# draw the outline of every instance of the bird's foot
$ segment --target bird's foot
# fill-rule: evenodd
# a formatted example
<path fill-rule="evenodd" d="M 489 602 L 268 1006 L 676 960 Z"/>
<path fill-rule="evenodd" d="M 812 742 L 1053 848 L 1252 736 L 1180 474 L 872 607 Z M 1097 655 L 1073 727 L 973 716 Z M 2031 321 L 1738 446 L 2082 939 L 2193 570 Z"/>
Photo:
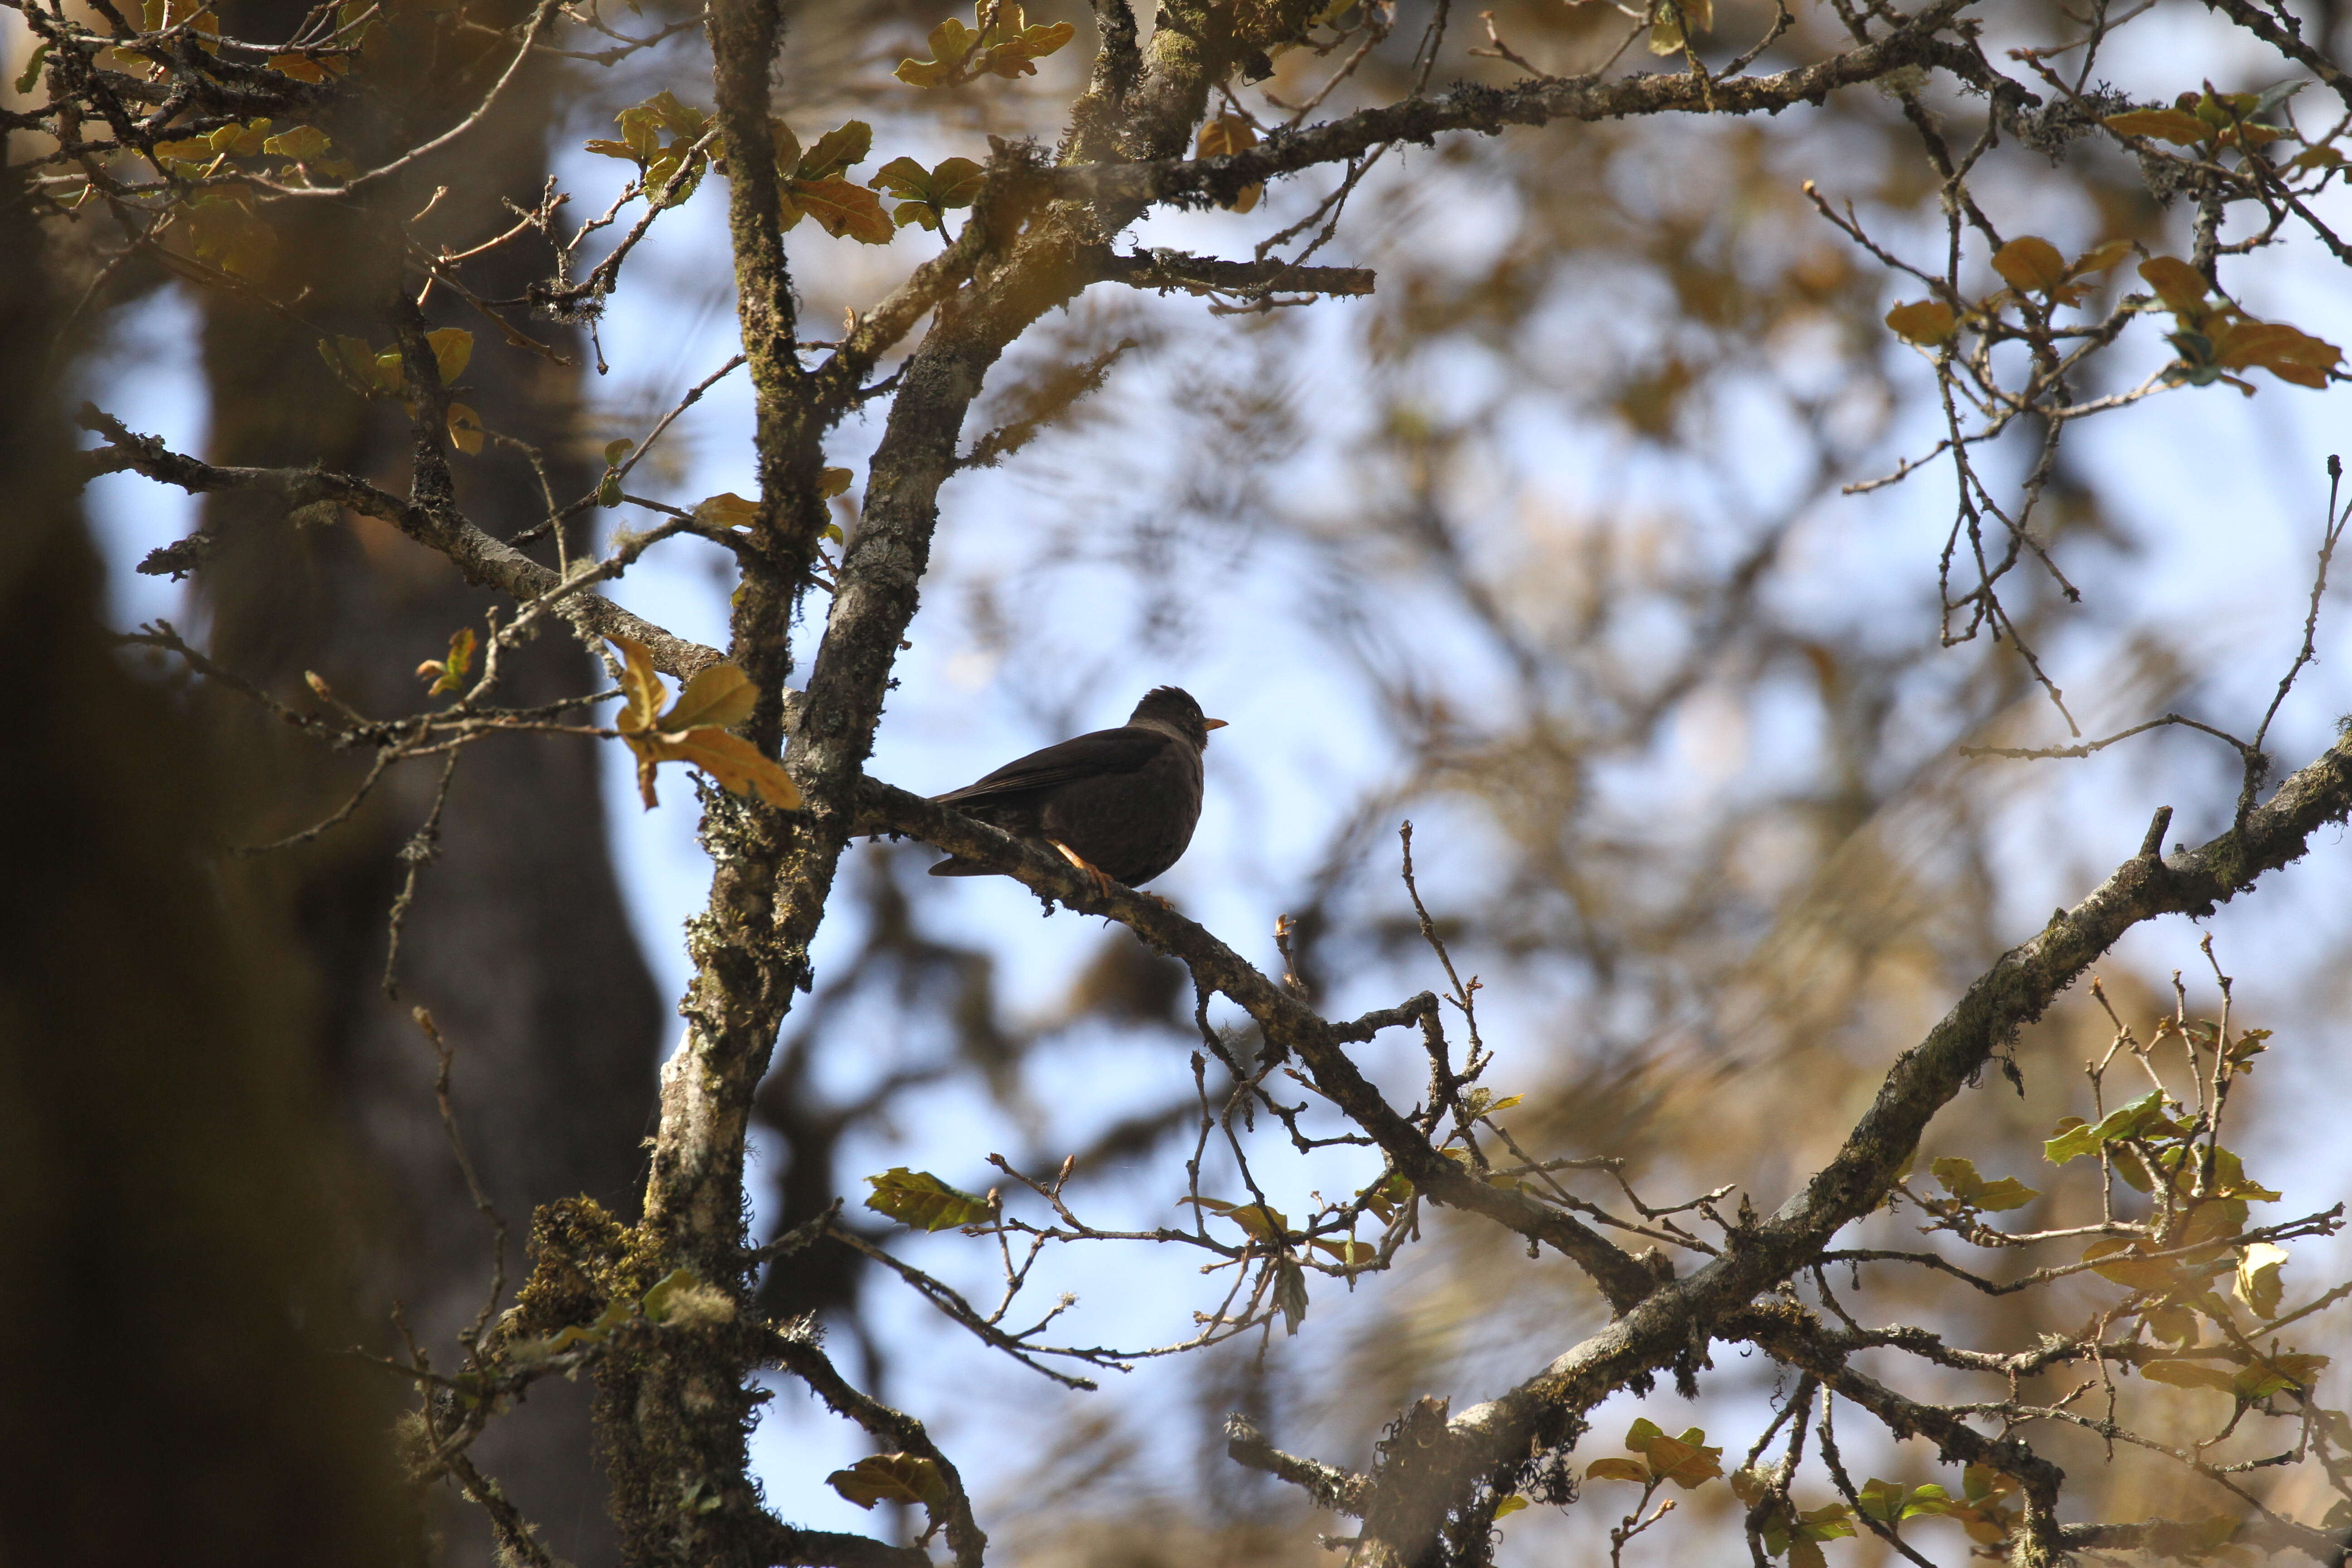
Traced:
<path fill-rule="evenodd" d="M 1047 841 L 1075 868 L 1087 878 L 1097 896 L 1107 899 L 1118 884 L 1107 874 L 1066 845 L 1057 840 Z"/>

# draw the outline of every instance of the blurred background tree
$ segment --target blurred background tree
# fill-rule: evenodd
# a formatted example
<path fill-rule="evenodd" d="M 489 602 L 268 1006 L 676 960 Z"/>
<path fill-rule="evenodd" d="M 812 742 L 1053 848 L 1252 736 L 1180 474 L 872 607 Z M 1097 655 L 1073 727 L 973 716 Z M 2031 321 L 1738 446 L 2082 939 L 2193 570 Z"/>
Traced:
<path fill-rule="evenodd" d="M 2036 471 L 2042 426 L 2030 413 L 1985 453 L 1990 484 L 2032 486 L 2032 536 L 2065 574 L 2021 568 L 2001 581 L 2002 626 L 1937 600 L 1949 468 L 1930 464 L 1895 486 L 1846 493 L 1927 454 L 1943 433 L 1936 377 L 1888 307 L 1927 290 L 1888 271 L 1810 201 L 1806 181 L 1880 244 L 1941 274 L 1945 185 L 1922 131 L 1973 160 L 1972 198 L 2071 257 L 2133 240 L 2155 254 L 2193 254 L 2197 193 L 2098 126 L 2098 111 L 2302 72 L 2203 7 L 2165 5 L 2117 29 L 2097 60 L 2058 47 L 2109 20 L 2032 5 L 1987 18 L 1987 55 L 2040 49 L 2081 98 L 1976 147 L 1983 102 L 1919 79 L 1769 119 L 1664 115 L 1453 137 L 1277 183 L 1243 211 L 1156 212 L 1140 244 L 1290 256 L 1338 217 L 1316 259 L 1373 269 L 1366 300 L 1226 300 L 1097 289 L 1044 321 L 1007 362 L 967 431 L 948 512 L 873 772 L 941 789 L 1030 744 L 1112 721 L 1136 692 L 1180 679 L 1233 723 L 1210 753 L 1212 807 L 1169 892 L 1191 913 L 1270 960 L 1276 914 L 1293 921 L 1289 968 L 1322 1013 L 1341 1016 L 1433 983 L 1432 960 L 1395 878 L 1399 821 L 1419 823 L 1419 860 L 1438 929 L 1485 1005 L 1526 1146 L 1627 1161 L 1647 1194 L 1738 1184 L 1766 1210 L 1822 1164 L 1886 1063 L 1997 957 L 2137 844 L 2150 813 L 2189 843 L 2229 824 L 2238 760 L 2206 738 L 2166 730 L 2095 761 L 1965 757 L 1960 748 L 2063 742 L 2171 710 L 2248 733 L 2295 650 L 2326 490 L 2317 442 L 2340 393 L 2187 389 L 2084 429 Z M 445 1153 L 407 1000 L 426 1001 L 462 1044 L 461 1103 L 493 1194 L 508 1215 L 587 1192 L 627 1215 L 649 1126 L 655 989 L 626 937 L 588 746 L 501 738 L 458 773 L 401 942 L 403 1005 L 377 1001 L 404 847 L 434 806 L 437 772 L 394 784 L 335 832 L 240 872 L 288 900 L 303 935 L 315 1040 L 358 1144 L 390 1175 L 366 1291 L 402 1296 L 429 1340 L 470 1319 L 482 1285 L 483 1230 Z M 857 851 L 759 1102 L 767 1235 L 815 1218 L 893 1163 L 934 1169 L 975 1192 L 1001 1149 L 1022 1170 L 1076 1158 L 1076 1191 L 1141 1225 L 1168 1222 L 1197 1127 L 1183 1042 L 1197 1037 L 1181 968 L 1070 919 L 1037 925 L 1010 884 L 942 886 L 904 846 Z M 857 1347 L 866 1385 L 927 1415 L 963 1391 L 971 1430 L 1049 1433 L 973 1461 L 1024 1562 L 1259 1562 L 1314 1559 L 1303 1502 L 1223 1458 L 1226 1410 L 1243 1410 L 1286 1447 L 1364 1453 L 1424 1393 L 1493 1389 L 1606 1319 L 1569 1271 L 1517 1266 L 1495 1229 L 1432 1219 L 1433 1262 L 1318 1295 L 1308 1334 L 1267 1354 L 1253 1340 L 1088 1397 L 978 1382 L 860 1253 L 835 1240 L 763 1279 L 761 1307 L 820 1314 Z M 578 152 L 660 89 L 707 102 L 698 34 L 534 62 L 461 155 L 359 199 L 303 208 L 266 274 L 275 299 L 301 294 L 299 320 L 235 291 L 205 291 L 201 374 L 219 461 L 396 473 L 409 437 L 394 408 L 339 387 L 310 345 L 320 328 L 383 336 L 372 318 L 400 221 L 438 197 L 456 247 L 487 238 L 492 198 L 527 206 L 552 169 L 599 209 L 620 166 Z M 215 496 L 201 604 L 214 653 L 289 689 L 301 671 L 371 712 L 399 711 L 410 654 L 428 656 L 493 597 L 388 530 Z M 559 500 L 592 488 L 607 439 L 643 431 L 733 352 L 719 205 L 708 197 L 652 230 L 589 342 L 570 325 L 541 333 L 569 365 L 477 335 L 475 403 L 542 455 Z M 1569 76 L 1637 61 L 1609 5 L 1339 8 L 1322 18 L 1336 51 L 1291 49 L 1227 80 L 1210 106 L 1230 143 L 1454 82 Z M 989 137 L 1053 144 L 1095 52 L 1093 18 L 1038 6 L 1033 24 L 1071 23 L 1076 41 L 987 90 L 910 91 L 889 70 L 919 58 L 933 13 L 899 5 L 787 6 L 774 105 L 803 141 L 851 116 L 877 147 L 982 153 Z M 2302 1196 L 2336 1179 L 2322 1131 L 2284 1114 L 2332 1085 L 2326 1043 L 2342 1036 L 2341 850 L 2220 942 L 2294 1038 L 2270 1111 Z M 2109 1026 L 2073 1000 L 2016 1047 L 2021 1094 L 1999 1081 L 1949 1112 L 1935 1150 L 2025 1175 L 2053 1122 L 2082 1109 L 2075 1064 L 2105 1049 Z M 564 1391 L 541 1383 L 483 1465 L 582 1563 L 607 1560 Z M 520 16 L 466 14 L 456 34 L 486 53 L 394 73 L 351 124 L 328 122 L 363 167 L 445 121 L 478 94 Z M 299 832 L 357 776 L 224 701 L 212 731 L 251 776 L 242 843 Z M 2023 1345 L 2074 1329 L 2090 1298 L 1872 1278 L 1957 1342 Z M 752 492 L 740 377 L 692 407 L 642 471 L 675 495 Z M 804 332 L 865 307 L 934 243 L 919 226 L 886 248 L 790 237 Z M 721 646 L 733 572 L 715 547 L 676 542 L 614 596 L 673 629 Z M 1759 38 L 1759 71 L 1823 58 L 1846 43 L 1853 16 L 1727 3 L 1687 61 L 1716 72 Z M 1188 1261 L 1073 1265 L 1102 1342 L 1129 1342 L 1193 1299 Z M 856 1524 L 820 1478 L 857 1450 L 771 1405 L 762 1476 L 794 1518 Z M 2331 297 L 2323 241 L 2281 247 L 2241 295 L 2257 312 L 2343 342 L 2348 313 Z M 700 902 L 674 826 L 623 827 L 644 929 L 666 934 Z M 2099 1463 L 2099 1440 L 2053 1443 L 2086 1518 L 2147 1512 L 2172 1484 L 2158 1463 Z M 2182 928 L 2125 949 L 2104 976 L 2126 1018 L 2169 1007 L 2165 971 L 2191 966 Z M 1597 1483 L 1586 1505 L 1506 1526 L 1504 1557 L 1602 1550 L 1614 1515 Z M 467 507 L 517 520 L 540 510 L 538 477 L 517 447 L 462 468 Z M 2274 749 L 2300 761 L 2352 700 L 2324 659 L 2281 711 Z M 510 701 L 577 690 L 585 665 L 559 637 L 528 648 Z M 2123 395 L 2173 357 L 2150 327 L 2072 390 Z M 1770 1377 L 1736 1373 L 1691 1419 L 1761 1429 Z M 189 285 L 134 261 L 93 299 L 106 311 Z M 950 1234 L 911 1254 L 976 1290 L 991 1264 Z M 484 298 L 522 297 L 536 265 L 493 256 Z M 616 26 L 653 38 L 696 16 L 650 4 Z M 2323 146 L 2331 121 L 2307 90 L 2292 110 Z M 1414 1056 L 1370 1047 L 1365 1058 L 1410 1083 Z M 1721 1487 L 1686 1506 L 1736 1528 Z M 827 455 L 865 472 L 856 426 Z"/>

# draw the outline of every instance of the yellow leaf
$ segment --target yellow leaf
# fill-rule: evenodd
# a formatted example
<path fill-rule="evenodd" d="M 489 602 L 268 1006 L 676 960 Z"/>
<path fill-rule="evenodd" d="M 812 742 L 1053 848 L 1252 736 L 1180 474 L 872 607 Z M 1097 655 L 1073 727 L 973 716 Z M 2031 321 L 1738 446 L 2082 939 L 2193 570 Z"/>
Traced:
<path fill-rule="evenodd" d="M 623 653 L 621 682 L 625 708 L 615 719 L 615 727 L 627 736 L 651 731 L 666 694 L 646 645 L 635 639 L 617 636 L 607 638 Z"/>
<path fill-rule="evenodd" d="M 986 1222 L 993 1212 L 984 1199 L 952 1187 L 930 1173 L 894 1167 L 882 1174 L 864 1178 L 874 1190 L 865 1202 L 866 1207 L 914 1227 L 933 1232 Z"/>
<path fill-rule="evenodd" d="M 1652 54 L 1663 57 L 1680 52 L 1685 47 L 1688 35 L 1712 30 L 1712 0 L 1657 0 L 1651 19 L 1651 30 L 1647 47 Z"/>
<path fill-rule="evenodd" d="M 652 738 L 649 747 L 657 760 L 677 760 L 701 769 L 724 789 L 740 795 L 755 795 L 778 809 L 797 809 L 803 802 L 798 787 L 778 762 L 764 755 L 749 741 L 726 730 L 711 727 L 698 727 L 680 733 L 663 732 Z"/>
<path fill-rule="evenodd" d="M 749 718 L 756 702 L 757 689 L 746 672 L 731 663 L 717 663 L 703 668 L 688 681 L 674 706 L 657 721 L 663 731 L 678 731 L 706 725 L 731 729 Z"/>
<path fill-rule="evenodd" d="M 1235 114 L 1223 114 L 1204 123 L 1198 133 L 1195 156 L 1202 159 L 1235 154 L 1257 144 L 1258 137 L 1248 121 Z M 1234 212 L 1245 213 L 1253 209 L 1263 193 L 1263 184 L 1255 184 L 1244 187 L 1231 202 L 1222 204 Z"/>
<path fill-rule="evenodd" d="M 321 83 L 326 78 L 327 72 L 319 62 L 302 55 L 289 53 L 272 56 L 266 62 L 269 68 L 288 77 L 308 83 Z"/>
<path fill-rule="evenodd" d="M 1956 335 L 1957 324 L 1955 314 L 1950 307 L 1939 301 L 1929 300 L 1900 304 L 1889 310 L 1885 318 L 1885 324 L 1904 340 L 1926 346 L 1938 346 L 1951 342 Z"/>
<path fill-rule="evenodd" d="M 2140 1375 L 2147 1380 L 2185 1388 L 2202 1388 L 2227 1393 L 2231 1392 L 2236 1373 L 2234 1369 L 2212 1366 L 2183 1361 L 2159 1361 L 2146 1363 L 2139 1367 Z"/>
<path fill-rule="evenodd" d="M 820 479 L 820 493 L 822 497 L 829 499 L 845 492 L 855 477 L 853 470 L 842 468 L 824 468 Z"/>
<path fill-rule="evenodd" d="M 451 637 L 446 659 L 427 661 L 419 666 L 417 673 L 422 677 L 429 673 L 436 678 L 427 696 L 438 696 L 456 691 L 469 670 L 476 646 L 476 635 L 470 626 L 461 628 Z"/>
<path fill-rule="evenodd" d="M 2204 310 L 2207 288 L 2206 279 L 2187 263 L 2172 257 L 2156 257 L 2141 263 L 2137 270 L 2168 308 L 2179 315 L 2193 318 Z"/>
<path fill-rule="evenodd" d="M 473 345 L 473 334 L 465 329 L 445 328 L 426 332 L 426 340 L 433 352 L 440 379 L 445 386 L 452 385 L 469 362 Z"/>
<path fill-rule="evenodd" d="M 733 492 L 722 492 L 699 501 L 692 510 L 696 520 L 725 527 L 750 527 L 758 515 L 758 504 Z"/>
<path fill-rule="evenodd" d="M 470 406 L 461 403 L 452 403 L 448 407 L 446 423 L 449 437 L 454 447 L 462 454 L 471 456 L 479 454 L 484 445 L 485 431 L 476 412 Z"/>
<path fill-rule="evenodd" d="M 2121 135 L 2154 138 L 2190 146 L 2213 135 L 2215 129 L 2194 114 L 2177 109 L 2137 110 L 2104 118 L 2103 123 Z"/>
<path fill-rule="evenodd" d="M 2276 1314 L 2284 1287 L 2279 1273 L 2290 1257 L 2285 1249 L 2270 1242 L 2254 1242 L 2243 1248 L 2236 1271 L 2235 1289 L 2240 1299 L 2260 1317 L 2268 1318 Z"/>
<path fill-rule="evenodd" d="M 879 1500 L 923 1504 L 928 1511 L 946 1502 L 947 1489 L 935 1460 L 902 1453 L 865 1457 L 850 1468 L 828 1474 L 827 1484 L 847 1500 L 868 1510 Z"/>
<path fill-rule="evenodd" d="M 2027 235 L 2006 243 L 1994 255 L 1990 262 L 1997 272 L 2016 289 L 2022 292 L 2046 292 L 2055 289 L 2067 279 L 2067 269 L 2061 253 L 2047 239 Z"/>
<path fill-rule="evenodd" d="M 1491 1516 L 1496 1521 L 1525 1510 L 1531 1506 L 1525 1497 L 1516 1494 L 1511 1494 L 1498 1500 Z"/>
<path fill-rule="evenodd" d="M 1601 1479 L 1632 1481 L 1636 1484 L 1647 1485 L 1652 1478 L 1648 1469 L 1640 1460 L 1611 1457 L 1594 1460 L 1588 1468 L 1586 1477 L 1588 1480 Z"/>
<path fill-rule="evenodd" d="M 314 126 L 298 125 L 266 139 L 259 149 L 263 153 L 279 156 L 297 161 L 317 157 L 331 145 L 331 138 Z"/>

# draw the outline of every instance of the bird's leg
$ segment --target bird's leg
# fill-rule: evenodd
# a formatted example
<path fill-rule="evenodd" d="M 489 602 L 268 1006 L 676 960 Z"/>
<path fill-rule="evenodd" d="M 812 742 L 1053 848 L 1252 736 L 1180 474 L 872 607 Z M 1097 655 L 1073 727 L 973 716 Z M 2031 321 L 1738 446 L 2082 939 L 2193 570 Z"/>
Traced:
<path fill-rule="evenodd" d="M 1086 875 L 1093 885 L 1097 897 L 1108 898 L 1117 883 L 1110 877 L 1066 845 L 1058 840 L 1048 839 L 1049 843 L 1075 868 Z"/>

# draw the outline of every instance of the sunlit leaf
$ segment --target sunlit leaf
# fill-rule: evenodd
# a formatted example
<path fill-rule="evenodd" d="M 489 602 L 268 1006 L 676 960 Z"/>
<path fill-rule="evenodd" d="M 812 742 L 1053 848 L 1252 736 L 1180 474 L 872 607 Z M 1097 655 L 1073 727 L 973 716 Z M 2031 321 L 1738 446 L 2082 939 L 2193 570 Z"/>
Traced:
<path fill-rule="evenodd" d="M 865 1201 L 865 1206 L 914 1227 L 932 1232 L 986 1222 L 992 1213 L 986 1200 L 956 1189 L 928 1172 L 913 1172 L 905 1167 L 894 1167 L 883 1173 L 864 1178 L 875 1190 Z"/>
<path fill-rule="evenodd" d="M 869 123 L 853 119 L 824 135 L 803 153 L 789 177 L 801 181 L 824 181 L 837 176 L 869 155 L 873 132 Z"/>
<path fill-rule="evenodd" d="M 1682 1437 L 1660 1436 L 1653 1440 L 1644 1450 L 1650 1469 L 1654 1474 L 1687 1490 L 1721 1475 L 1721 1447 L 1702 1446 L 1693 1439 L 1705 1436 L 1695 1428 Z"/>
<path fill-rule="evenodd" d="M 425 661 L 415 671 L 420 678 L 432 678 L 427 696 L 440 696 L 457 690 L 469 671 L 476 647 L 476 635 L 469 626 L 452 634 L 445 658 Z"/>
<path fill-rule="evenodd" d="M 1280 1211 L 1259 1204 L 1236 1205 L 1212 1198 L 1194 1199 L 1188 1196 L 1179 1202 L 1195 1204 L 1200 1210 L 1231 1219 L 1255 1241 L 1275 1242 L 1286 1237 L 1287 1217 Z"/>
<path fill-rule="evenodd" d="M 1647 1486 L 1652 1478 L 1645 1465 L 1638 1459 L 1610 1457 L 1592 1460 L 1586 1472 L 1587 1480 L 1622 1480 Z"/>
<path fill-rule="evenodd" d="M 486 432 L 476 411 L 466 404 L 453 402 L 448 405 L 446 417 L 447 435 L 453 447 L 462 455 L 478 456 L 485 445 Z"/>
<path fill-rule="evenodd" d="M 757 688 L 747 674 L 734 664 L 721 662 L 704 667 L 691 678 L 673 706 L 659 721 L 662 730 L 676 731 L 708 726 L 732 728 L 749 719 L 756 703 Z"/>
<path fill-rule="evenodd" d="M 1684 50 L 1689 36 L 1712 30 L 1712 0 L 1653 0 L 1647 50 L 1654 55 L 1664 57 Z"/>
<path fill-rule="evenodd" d="M 295 161 L 314 158 L 325 152 L 331 143 L 327 134 L 312 125 L 298 125 L 266 139 L 259 147 L 262 153 L 284 157 Z"/>
<path fill-rule="evenodd" d="M 1941 302 L 1929 300 L 1899 304 L 1885 313 L 1885 323 L 1900 337 L 1923 346 L 1939 346 L 1952 341 L 1957 332 L 1957 319 L 1951 307 Z"/>
<path fill-rule="evenodd" d="M 2284 1286 L 2280 1275 L 2290 1256 L 2284 1248 L 2269 1242 L 2252 1242 L 2243 1248 L 2235 1273 L 2235 1294 L 2260 1317 L 2268 1318 L 2276 1314 Z"/>
<path fill-rule="evenodd" d="M 930 1511 L 945 1504 L 949 1494 L 936 1462 L 927 1458 L 900 1453 L 865 1457 L 849 1468 L 828 1474 L 826 1481 L 840 1496 L 867 1510 L 878 1502 L 919 1503 Z"/>
<path fill-rule="evenodd" d="M 2129 110 L 2103 118 L 2102 123 L 2121 135 L 2157 139 L 2189 146 L 2212 138 L 2216 129 L 2192 113 L 2170 108 Z"/>
<path fill-rule="evenodd" d="M 1503 1497 L 1497 1500 L 1491 1517 L 1496 1521 L 1519 1511 L 1526 1510 L 1531 1506 L 1526 1498 L 1516 1493 Z"/>
<path fill-rule="evenodd" d="M 697 521 L 725 527 L 749 527 L 756 519 L 759 511 L 758 503 L 730 491 L 713 495 L 696 504 L 691 510 Z"/>

